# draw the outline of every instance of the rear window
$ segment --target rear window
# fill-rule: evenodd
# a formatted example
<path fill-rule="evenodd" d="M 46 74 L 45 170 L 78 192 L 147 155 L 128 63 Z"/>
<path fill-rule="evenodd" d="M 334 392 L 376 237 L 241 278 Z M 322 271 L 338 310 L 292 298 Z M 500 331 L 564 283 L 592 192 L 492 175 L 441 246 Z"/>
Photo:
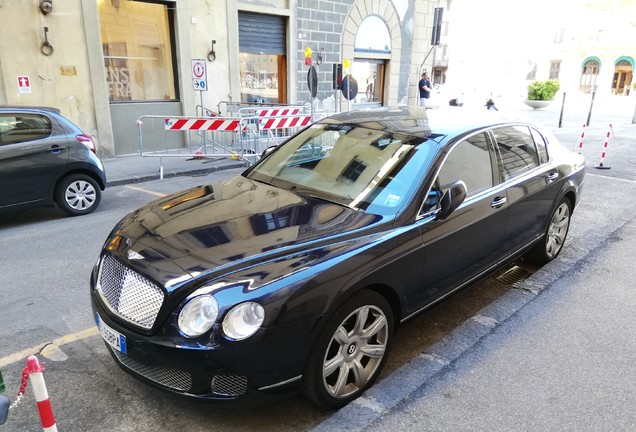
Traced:
<path fill-rule="evenodd" d="M 31 141 L 47 138 L 51 135 L 52 126 L 49 118 L 43 115 L 33 114 L 0 114 L 0 145 L 5 145 Z"/>
<path fill-rule="evenodd" d="M 531 170 L 539 166 L 539 156 L 535 142 L 527 126 L 507 126 L 493 129 L 501 159 L 500 171 L 503 179 L 508 180 Z"/>

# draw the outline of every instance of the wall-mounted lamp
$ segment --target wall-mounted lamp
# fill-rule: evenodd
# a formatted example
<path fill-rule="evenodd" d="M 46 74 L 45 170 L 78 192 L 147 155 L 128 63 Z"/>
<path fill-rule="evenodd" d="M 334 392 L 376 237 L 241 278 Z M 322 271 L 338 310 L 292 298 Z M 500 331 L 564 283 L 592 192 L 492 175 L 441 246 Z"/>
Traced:
<path fill-rule="evenodd" d="M 41 46 L 41 51 L 43 55 L 49 56 L 52 54 L 54 50 L 48 39 L 48 31 L 49 31 L 48 27 L 44 27 L 44 41 Z"/>
<path fill-rule="evenodd" d="M 52 0 L 41 0 L 39 6 L 39 8 L 42 14 L 47 15 L 51 12 L 53 8 L 53 4 Z"/>
<path fill-rule="evenodd" d="M 212 40 L 211 43 L 211 51 L 209 52 L 207 57 L 210 62 L 211 62 L 215 61 L 216 57 L 216 52 L 215 54 L 214 46 L 216 42 L 216 40 Z"/>

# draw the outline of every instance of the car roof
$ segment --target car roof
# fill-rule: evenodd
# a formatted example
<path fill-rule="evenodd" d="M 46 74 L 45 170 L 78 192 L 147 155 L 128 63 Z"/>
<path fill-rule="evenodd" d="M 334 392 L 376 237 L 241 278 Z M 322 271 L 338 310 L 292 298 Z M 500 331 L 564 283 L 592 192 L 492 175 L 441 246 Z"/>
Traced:
<path fill-rule="evenodd" d="M 402 133 L 435 140 L 464 134 L 470 131 L 498 125 L 516 123 L 533 124 L 526 119 L 483 108 L 479 110 L 461 107 L 445 107 L 433 109 L 428 109 L 419 107 L 403 107 L 353 111 L 345 112 L 322 119 L 317 123 L 339 125 L 355 124 L 365 128 L 376 130 L 383 130 L 394 133 Z"/>
<path fill-rule="evenodd" d="M 22 112 L 26 112 L 28 111 L 32 112 L 36 111 L 41 112 L 56 113 L 54 114 L 60 115 L 61 113 L 60 109 L 52 107 L 36 106 L 20 106 L 4 105 L 0 105 L 0 111 Z"/>

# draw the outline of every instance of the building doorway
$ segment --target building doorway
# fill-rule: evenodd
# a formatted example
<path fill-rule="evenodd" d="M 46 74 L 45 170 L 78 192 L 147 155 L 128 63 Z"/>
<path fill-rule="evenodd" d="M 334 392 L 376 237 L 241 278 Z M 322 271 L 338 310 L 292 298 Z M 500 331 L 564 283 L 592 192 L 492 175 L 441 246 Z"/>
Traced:
<path fill-rule="evenodd" d="M 239 12 L 239 41 L 240 65 L 241 103 L 287 104 L 286 19 L 282 16 L 267 15 L 248 12 Z"/>
<path fill-rule="evenodd" d="M 612 84 L 612 93 L 618 95 L 629 94 L 633 76 L 633 61 L 627 58 L 623 58 L 616 61 Z"/>

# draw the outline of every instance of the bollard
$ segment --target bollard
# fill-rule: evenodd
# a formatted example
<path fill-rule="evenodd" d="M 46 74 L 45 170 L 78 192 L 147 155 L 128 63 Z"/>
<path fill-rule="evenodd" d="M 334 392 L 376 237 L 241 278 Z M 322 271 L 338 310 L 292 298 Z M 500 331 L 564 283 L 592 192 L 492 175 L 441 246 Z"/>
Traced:
<path fill-rule="evenodd" d="M 584 140 L 585 130 L 586 125 L 584 123 L 582 126 L 582 131 L 579 140 L 577 144 L 578 150 L 579 148 L 578 154 L 581 154 L 582 152 L 583 140 Z"/>
<path fill-rule="evenodd" d="M 594 168 L 601 169 L 611 169 L 610 167 L 604 166 L 604 160 L 606 155 L 606 151 L 608 144 L 610 133 L 612 130 L 612 126 L 610 123 L 608 132 L 607 132 L 601 157 L 599 164 Z"/>
<path fill-rule="evenodd" d="M 43 375 L 44 370 L 39 363 L 37 357 L 32 355 L 27 358 L 25 371 L 28 375 L 34 391 L 35 400 L 36 400 L 40 417 L 44 432 L 57 432 L 57 429 L 48 394 L 44 380 Z"/>

